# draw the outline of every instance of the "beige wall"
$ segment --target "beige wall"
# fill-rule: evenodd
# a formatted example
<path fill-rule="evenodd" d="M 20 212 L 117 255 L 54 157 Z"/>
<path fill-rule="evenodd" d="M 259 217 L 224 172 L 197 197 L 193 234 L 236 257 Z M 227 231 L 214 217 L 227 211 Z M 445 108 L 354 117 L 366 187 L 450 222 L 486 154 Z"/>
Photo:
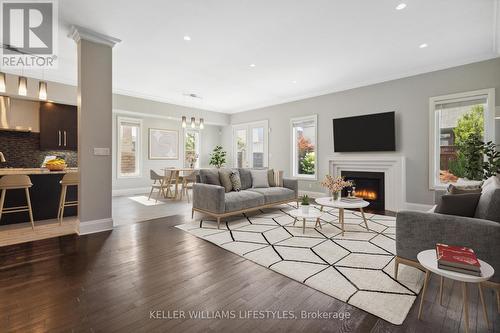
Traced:
<path fill-rule="evenodd" d="M 332 119 L 335 118 L 390 111 L 396 111 L 396 121 L 397 153 L 406 156 L 407 202 L 425 204 L 432 204 L 434 200 L 433 192 L 428 189 L 428 139 L 429 97 L 487 88 L 496 88 L 496 104 L 500 106 L 500 58 L 491 60 L 443 70 L 391 81 L 303 100 L 249 111 L 232 115 L 231 120 L 232 124 L 268 119 L 271 131 L 269 137 L 270 166 L 285 170 L 286 175 L 290 175 L 290 139 L 289 118 L 314 114 L 318 114 L 318 156 L 319 178 L 323 178 L 328 172 L 328 162 L 334 153 L 333 142 Z M 317 181 L 300 181 L 300 189 L 312 191 L 323 191 Z M 230 128 L 224 130 L 224 146 L 231 147 Z"/>

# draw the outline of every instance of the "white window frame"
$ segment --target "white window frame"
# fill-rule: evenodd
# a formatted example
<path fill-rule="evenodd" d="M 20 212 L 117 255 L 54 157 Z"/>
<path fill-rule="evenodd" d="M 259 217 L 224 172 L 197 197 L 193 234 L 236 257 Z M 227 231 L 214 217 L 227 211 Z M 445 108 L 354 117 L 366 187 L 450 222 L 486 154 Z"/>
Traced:
<path fill-rule="evenodd" d="M 263 149 L 264 147 L 263 167 L 269 167 L 269 122 L 266 118 L 266 120 L 262 120 L 253 122 L 242 123 L 236 124 L 232 126 L 232 155 L 233 166 L 236 167 L 237 165 L 237 154 L 235 141 L 236 135 L 236 131 L 243 129 L 247 130 L 247 150 L 248 152 L 248 147 L 252 142 L 252 134 L 251 129 L 257 127 L 262 127 L 264 130 L 264 142 Z M 252 157 L 246 159 L 249 163 L 253 163 Z M 252 167 L 250 165 L 247 167 Z"/>
<path fill-rule="evenodd" d="M 196 153 L 198 154 L 198 159 L 195 165 L 195 168 L 200 168 L 201 152 L 201 135 L 202 131 L 198 129 L 185 128 L 183 134 L 183 166 L 186 166 L 186 151 L 185 147 L 186 141 L 186 136 L 188 132 L 195 132 L 198 134 L 197 137 L 198 138 L 195 142 Z"/>
<path fill-rule="evenodd" d="M 429 168 L 428 172 L 429 176 L 429 190 L 442 190 L 447 188 L 448 184 L 440 184 L 438 175 L 439 151 L 438 147 L 440 146 L 439 141 L 440 139 L 439 130 L 436 126 L 438 122 L 437 118 L 436 105 L 451 102 L 457 102 L 477 99 L 483 97 L 487 97 L 486 108 L 484 115 L 484 141 L 495 141 L 495 91 L 494 87 L 489 89 L 485 89 L 446 95 L 433 97 L 429 98 Z"/>
<path fill-rule="evenodd" d="M 319 142 L 318 133 L 318 114 L 313 115 L 300 117 L 290 118 L 290 159 L 291 177 L 295 179 L 308 180 L 314 181 L 318 180 L 318 156 L 319 158 L 318 149 L 318 140 Z M 300 122 L 304 122 L 306 121 L 313 121 L 314 123 L 315 141 L 316 139 L 315 148 L 315 168 L 314 175 L 302 175 L 298 174 L 296 170 L 297 156 L 296 157 L 297 150 L 295 146 L 296 141 L 295 138 L 294 124 Z"/>
<path fill-rule="evenodd" d="M 117 116 L 117 149 L 116 158 L 117 174 L 117 178 L 121 179 L 142 178 L 142 125 L 142 119 Z M 136 162 L 136 168 L 137 172 L 132 175 L 122 175 L 121 172 L 121 124 L 122 122 L 135 124 L 138 125 L 137 145 L 137 149 L 136 154 L 137 155 Z"/>

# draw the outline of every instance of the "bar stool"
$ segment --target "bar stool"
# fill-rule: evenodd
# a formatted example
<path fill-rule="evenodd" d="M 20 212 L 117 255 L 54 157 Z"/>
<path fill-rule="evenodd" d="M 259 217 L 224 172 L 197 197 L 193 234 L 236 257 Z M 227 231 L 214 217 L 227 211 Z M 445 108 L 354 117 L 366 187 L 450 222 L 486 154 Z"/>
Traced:
<path fill-rule="evenodd" d="M 14 213 L 28 211 L 33 231 L 34 229 L 34 223 L 29 190 L 32 186 L 29 176 L 25 175 L 4 175 L 0 180 L 0 188 L 1 192 L 0 199 L 0 220 L 3 213 Z M 10 207 L 4 208 L 5 199 L 7 190 L 13 190 L 16 189 L 24 189 L 25 191 L 27 206 L 20 206 Z"/>
<path fill-rule="evenodd" d="M 62 225 L 63 216 L 65 207 L 78 206 L 78 200 L 74 201 L 66 201 L 67 187 L 70 186 L 79 186 L 79 172 L 71 172 L 65 174 L 60 182 L 62 186 L 60 198 L 59 202 L 59 206 L 57 218 L 59 219 L 59 224 Z"/>

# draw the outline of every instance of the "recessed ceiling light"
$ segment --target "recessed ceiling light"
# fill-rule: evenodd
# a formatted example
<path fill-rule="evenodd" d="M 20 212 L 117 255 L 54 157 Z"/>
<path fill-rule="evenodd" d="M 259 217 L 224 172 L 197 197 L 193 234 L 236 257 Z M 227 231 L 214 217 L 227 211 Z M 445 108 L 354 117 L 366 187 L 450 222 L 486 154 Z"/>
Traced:
<path fill-rule="evenodd" d="M 397 5 L 395 9 L 397 10 L 401 10 L 406 8 L 408 6 L 404 3 L 401 3 Z"/>
<path fill-rule="evenodd" d="M 290 81 L 294 84 L 296 84 L 298 82 L 295 80 Z"/>
<path fill-rule="evenodd" d="M 424 44 L 420 44 L 419 47 L 419 48 L 423 49 L 421 48 L 427 48 L 428 46 L 428 44 L 426 43 L 422 43 Z"/>
<path fill-rule="evenodd" d="M 187 35 L 186 35 L 182 38 L 186 41 L 191 41 L 191 37 Z"/>
<path fill-rule="evenodd" d="M 248 66 L 252 68 L 256 67 L 257 66 L 253 63 Z"/>

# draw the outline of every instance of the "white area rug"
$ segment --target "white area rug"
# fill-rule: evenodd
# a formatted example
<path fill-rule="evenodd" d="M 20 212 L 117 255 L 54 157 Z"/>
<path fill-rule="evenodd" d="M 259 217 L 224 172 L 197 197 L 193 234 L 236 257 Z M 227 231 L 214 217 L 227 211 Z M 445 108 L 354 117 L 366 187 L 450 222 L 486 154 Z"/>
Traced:
<path fill-rule="evenodd" d="M 400 264 L 398 280 L 394 280 L 395 226 L 395 217 L 367 214 L 369 232 L 365 229 L 363 220 L 359 212 L 345 210 L 345 233 L 342 237 L 338 222 L 338 211 L 334 209 L 325 209 L 321 219 L 322 228 L 314 228 L 315 221 L 307 221 L 305 234 L 302 233 L 302 220 L 293 225 L 294 219 L 286 212 L 294 208 L 285 204 L 275 208 L 239 216 L 229 219 L 218 229 L 214 220 L 198 220 L 176 227 L 193 235 L 211 242 L 223 248 L 347 303 L 373 314 L 394 324 L 402 324 L 423 285 L 423 273 L 417 269 Z"/>

